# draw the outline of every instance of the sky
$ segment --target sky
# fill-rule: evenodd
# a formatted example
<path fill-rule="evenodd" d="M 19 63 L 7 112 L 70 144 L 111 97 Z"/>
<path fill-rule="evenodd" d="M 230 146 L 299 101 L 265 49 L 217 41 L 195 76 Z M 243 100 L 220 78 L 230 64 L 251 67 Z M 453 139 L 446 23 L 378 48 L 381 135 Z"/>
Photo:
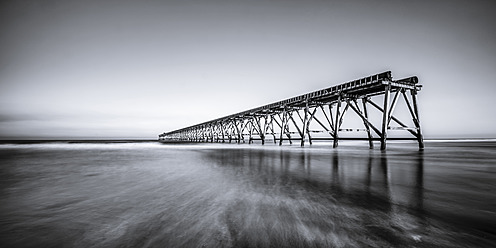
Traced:
<path fill-rule="evenodd" d="M 496 112 L 493 98 L 496 91 L 496 16 L 496 1 L 339 1 L 307 0 L 303 1 L 245 0 L 162 1 L 156 0 L 129 1 L 105 0 L 2 0 L 0 6 L 0 139 L 109 138 L 138 138 L 155 139 L 159 133 L 174 130 L 366 76 L 389 70 L 395 79 L 416 75 L 423 87 L 418 96 L 420 117 L 425 138 L 496 138 Z"/>

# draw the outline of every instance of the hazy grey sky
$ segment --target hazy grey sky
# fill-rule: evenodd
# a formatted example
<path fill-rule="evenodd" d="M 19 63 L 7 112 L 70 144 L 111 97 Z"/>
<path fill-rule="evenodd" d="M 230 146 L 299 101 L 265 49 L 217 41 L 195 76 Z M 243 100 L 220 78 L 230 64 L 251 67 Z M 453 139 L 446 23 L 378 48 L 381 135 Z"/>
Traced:
<path fill-rule="evenodd" d="M 156 138 L 158 133 L 187 126 L 390 69 L 395 79 L 417 74 L 424 87 L 419 96 L 421 120 L 426 137 L 496 137 L 496 114 L 494 101 L 496 70 L 496 1 L 239 1 L 164 1 L 154 0 L 128 1 L 106 0 L 91 1 L 53 0 L 3 0 L 0 5 L 0 138 L 25 137 L 30 138 L 49 137 Z"/>

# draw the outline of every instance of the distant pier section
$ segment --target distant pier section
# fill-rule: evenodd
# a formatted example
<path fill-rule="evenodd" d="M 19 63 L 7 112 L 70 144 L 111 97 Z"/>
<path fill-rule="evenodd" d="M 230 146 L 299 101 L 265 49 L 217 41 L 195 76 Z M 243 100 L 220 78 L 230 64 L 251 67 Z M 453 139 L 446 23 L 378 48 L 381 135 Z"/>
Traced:
<path fill-rule="evenodd" d="M 422 86 L 418 84 L 418 78 L 414 76 L 393 81 L 392 72 L 388 71 L 283 100 L 195 125 L 160 134 L 159 141 L 164 142 L 223 142 L 252 143 L 256 141 L 262 144 L 269 141 L 281 145 L 285 142 L 291 144 L 297 140 L 303 147 L 306 141 L 310 144 L 316 140 L 331 140 L 335 149 L 338 145 L 339 140 L 367 140 L 370 148 L 374 148 L 374 142 L 379 142 L 382 150 L 386 149 L 386 140 L 414 140 L 418 142 L 419 150 L 424 148 L 419 115 L 417 96 Z M 409 116 L 401 121 L 394 111 L 401 98 L 403 109 L 402 117 Z M 342 127 L 343 122 L 353 124 L 353 120 L 360 123 L 360 128 L 348 128 Z M 400 136 L 388 137 L 390 131 L 402 131 Z M 348 111 L 353 112 L 354 116 L 346 115 Z M 354 119 L 347 122 L 347 118 Z"/>

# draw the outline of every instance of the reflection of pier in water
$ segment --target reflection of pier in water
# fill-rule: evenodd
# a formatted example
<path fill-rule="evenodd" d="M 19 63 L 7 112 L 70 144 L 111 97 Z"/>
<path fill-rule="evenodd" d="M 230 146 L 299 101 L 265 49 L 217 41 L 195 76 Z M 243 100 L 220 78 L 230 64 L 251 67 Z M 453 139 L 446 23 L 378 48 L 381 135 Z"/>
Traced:
<path fill-rule="evenodd" d="M 232 149 L 216 150 L 207 154 L 210 159 L 220 160 L 221 165 L 232 166 L 234 171 L 243 173 L 255 184 L 274 185 L 281 189 L 282 193 L 291 194 L 291 189 L 295 187 L 318 194 L 323 197 L 330 197 L 334 201 L 347 202 L 364 207 L 386 211 L 399 206 L 407 206 L 409 210 L 423 211 L 424 194 L 423 165 L 423 155 L 422 151 L 409 155 L 409 163 L 391 167 L 396 161 L 388 161 L 388 154 L 370 150 L 368 154 L 360 152 L 353 156 L 348 153 L 340 155 L 340 150 L 323 153 L 314 153 L 305 149 L 299 150 Z"/>

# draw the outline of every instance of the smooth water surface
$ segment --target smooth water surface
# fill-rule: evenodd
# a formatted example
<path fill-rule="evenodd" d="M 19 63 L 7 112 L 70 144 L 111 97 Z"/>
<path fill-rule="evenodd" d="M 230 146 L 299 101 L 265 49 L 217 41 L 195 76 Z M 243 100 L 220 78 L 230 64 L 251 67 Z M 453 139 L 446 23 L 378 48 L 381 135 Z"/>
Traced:
<path fill-rule="evenodd" d="M 371 150 L 363 143 L 343 143 L 335 150 L 328 144 L 316 144 L 304 147 L 284 145 L 212 144 L 108 143 L 75 143 L 63 142 L 20 144 L 0 144 L 0 242 L 2 247 L 496 247 L 496 142 L 438 142 L 426 142 L 426 150 L 420 153 L 413 143 L 391 143 L 386 152 Z"/>

